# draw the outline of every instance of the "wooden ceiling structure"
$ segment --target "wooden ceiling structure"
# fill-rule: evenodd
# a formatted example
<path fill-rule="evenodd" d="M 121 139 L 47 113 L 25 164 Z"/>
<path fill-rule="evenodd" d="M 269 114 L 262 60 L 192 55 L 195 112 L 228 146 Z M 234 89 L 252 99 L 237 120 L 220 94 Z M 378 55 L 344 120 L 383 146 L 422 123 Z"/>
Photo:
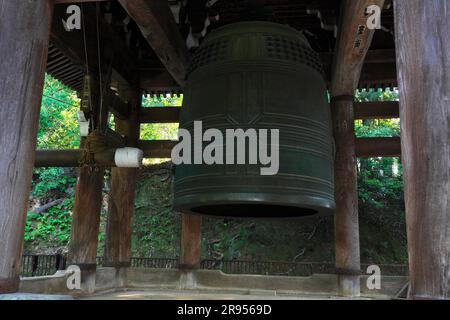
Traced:
<path fill-rule="evenodd" d="M 449 187 L 450 142 L 448 97 L 450 68 L 449 21 L 444 14 L 450 11 L 448 2 L 437 0 L 191 0 L 179 1 L 157 0 L 38 0 L 27 2 L 0 1 L 0 54 L 4 57 L 0 62 L 0 139 L 2 150 L 0 154 L 0 243 L 0 292 L 16 292 L 19 286 L 19 275 L 27 202 L 33 166 L 73 166 L 83 158 L 84 166 L 79 169 L 68 262 L 81 267 L 87 292 L 94 288 L 102 187 L 105 167 L 111 167 L 111 197 L 119 200 L 109 207 L 105 247 L 105 265 L 118 268 L 130 267 L 131 253 L 131 230 L 137 169 L 114 168 L 114 149 L 125 146 L 141 148 L 148 157 L 168 157 L 174 141 L 139 141 L 140 123 L 178 122 L 179 108 L 141 108 L 142 93 L 159 94 L 182 94 L 191 55 L 209 32 L 223 25 L 246 20 L 266 20 L 286 24 L 303 32 L 322 59 L 330 94 L 334 136 L 336 144 L 335 175 L 336 214 L 335 219 L 336 261 L 340 295 L 354 297 L 360 294 L 360 268 L 356 157 L 399 156 L 401 147 L 405 176 L 405 191 L 410 267 L 409 298 L 450 298 L 450 193 Z M 91 133 L 102 132 L 107 142 L 107 149 L 93 150 L 82 140 L 82 150 L 35 150 L 39 111 L 45 70 L 71 88 L 79 92 L 82 102 L 81 110 L 91 119 Z M 200 258 L 201 217 L 183 215 L 180 267 L 198 269 Z M 355 139 L 354 119 L 396 118 L 400 115 L 403 137 Z M 401 102 L 354 103 L 354 93 L 357 88 L 391 88 L 399 86 Z M 66 30 L 62 22 L 70 16 L 66 9 L 75 2 L 81 9 L 81 30 Z M 367 9 L 371 4 L 381 7 L 381 28 L 376 30 L 366 27 L 369 16 Z M 115 130 L 108 129 L 106 121 L 108 112 L 115 114 Z"/>
<path fill-rule="evenodd" d="M 67 32 L 60 22 L 68 17 L 66 10 L 68 1 L 57 0 L 52 27 L 46 71 L 76 91 L 81 92 L 84 74 L 89 65 L 96 65 L 96 61 L 88 61 L 97 58 L 97 41 L 103 50 L 112 51 L 113 59 L 110 63 L 117 76 L 116 82 L 124 82 L 152 95 L 182 94 L 190 57 L 198 47 L 194 46 L 188 50 L 186 43 L 190 33 L 198 36 L 200 44 L 205 35 L 217 28 L 230 23 L 252 19 L 262 19 L 287 24 L 305 34 L 314 49 L 318 51 L 322 59 L 328 84 L 331 89 L 332 71 L 341 6 L 341 0 L 327 1 L 295 0 L 240 1 L 156 1 L 152 2 L 144 1 L 81 1 L 84 29 Z M 358 89 L 381 88 L 396 88 L 396 68 L 393 31 L 392 1 L 388 1 L 383 5 L 382 22 L 383 29 L 375 33 L 374 38 L 365 57 L 357 87 Z M 370 147 L 370 140 L 359 140 L 358 156 L 400 156 L 400 146 L 398 139 L 385 139 L 387 147 L 385 151 L 379 143 Z M 162 118 L 166 122 L 178 123 L 178 113 L 165 108 L 149 110 L 142 109 L 139 116 L 140 123 L 150 123 Z M 398 118 L 398 103 L 382 108 L 372 108 L 373 104 L 360 104 L 357 109 L 367 117 L 377 118 L 379 113 L 388 112 L 381 115 L 382 118 Z M 119 116 L 127 112 L 127 108 L 123 101 L 115 96 L 116 92 L 111 91 L 108 95 L 112 112 Z M 162 141 L 155 147 L 162 152 L 152 153 L 165 158 L 170 158 L 170 141 Z M 36 165 L 48 164 L 48 161 L 38 161 Z M 393 154 L 391 144 L 396 146 Z M 99 20 L 99 29 L 94 23 Z M 140 145 L 149 145 L 147 141 Z M 258 12 L 257 16 L 250 13 Z M 97 40 L 96 33 L 100 35 Z M 370 148 L 372 152 L 366 153 Z"/>
<path fill-rule="evenodd" d="M 322 59 L 328 83 L 331 83 L 331 71 L 340 13 L 341 1 L 281 0 L 253 1 L 249 0 L 189 1 L 168 1 L 163 14 L 160 1 L 155 1 L 155 7 L 146 7 L 146 1 L 113 1 L 100 2 L 99 17 L 102 44 L 112 42 L 117 58 L 113 67 L 127 68 L 120 73 L 126 79 L 139 82 L 139 88 L 150 94 L 181 94 L 189 61 L 189 55 L 195 51 L 196 47 L 191 47 L 189 52 L 185 44 L 190 34 L 198 35 L 198 45 L 206 34 L 217 28 L 230 23 L 252 19 L 261 19 L 286 24 L 304 33 Z M 81 91 L 85 56 L 84 48 L 96 52 L 96 38 L 91 32 L 83 44 L 83 32 L 76 30 L 67 33 L 60 22 L 68 16 L 65 11 L 67 5 L 56 5 L 55 10 L 55 17 L 53 21 L 48 60 L 47 71 L 73 89 Z M 371 88 L 392 88 L 397 86 L 396 77 L 392 4 L 387 0 L 382 13 L 382 30 L 375 35 L 366 58 L 358 85 L 358 89 Z M 86 24 L 95 20 L 96 15 L 95 4 L 86 1 L 82 5 Z M 250 13 L 264 11 L 257 16 Z M 152 34 L 147 40 L 144 34 Z M 164 47 L 164 43 L 170 43 L 169 47 Z M 56 1 L 66 3 L 70 1 Z"/>

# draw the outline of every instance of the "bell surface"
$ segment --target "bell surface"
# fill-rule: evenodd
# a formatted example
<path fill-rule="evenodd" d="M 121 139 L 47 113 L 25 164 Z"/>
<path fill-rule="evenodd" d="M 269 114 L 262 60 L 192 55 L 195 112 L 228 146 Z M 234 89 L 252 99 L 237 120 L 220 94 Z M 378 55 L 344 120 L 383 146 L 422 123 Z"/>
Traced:
<path fill-rule="evenodd" d="M 262 175 L 261 170 L 265 165 L 259 164 L 210 164 L 194 164 L 194 154 L 190 164 L 184 163 L 176 166 L 174 189 L 174 209 L 178 212 L 233 217 L 296 217 L 332 214 L 335 208 L 334 196 L 333 147 L 331 117 L 321 62 L 316 52 L 312 49 L 303 34 L 287 26 L 269 22 L 241 22 L 222 27 L 210 33 L 196 52 L 193 58 L 184 92 L 184 99 L 179 127 L 190 131 L 194 144 L 194 121 L 202 121 L 202 132 L 213 127 L 223 133 L 224 159 L 226 147 L 226 129 L 256 129 L 279 130 L 279 171 L 273 175 Z M 245 153 L 247 162 L 250 150 Z M 210 142 L 203 142 L 204 148 Z"/>

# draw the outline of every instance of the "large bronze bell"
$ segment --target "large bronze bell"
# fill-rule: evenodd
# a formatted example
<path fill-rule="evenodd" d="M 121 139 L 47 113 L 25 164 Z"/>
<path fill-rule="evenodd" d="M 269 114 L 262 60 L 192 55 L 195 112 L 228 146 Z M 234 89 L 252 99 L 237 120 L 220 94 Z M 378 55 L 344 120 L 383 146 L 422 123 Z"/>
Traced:
<path fill-rule="evenodd" d="M 216 128 L 225 135 L 226 129 L 279 129 L 279 167 L 277 173 L 272 175 L 261 175 L 261 164 L 225 164 L 194 164 L 194 157 L 199 156 L 197 147 L 188 161 L 176 166 L 174 209 L 181 212 L 234 217 L 293 217 L 332 214 L 335 207 L 333 173 L 333 147 L 331 131 L 331 119 L 325 83 L 320 58 L 312 49 L 303 34 L 287 26 L 266 22 L 242 22 L 229 25 L 216 30 L 207 36 L 193 58 L 185 91 L 184 103 L 181 114 L 180 128 L 187 129 L 192 136 L 192 144 L 199 129 L 194 130 L 194 121 L 202 121 L 202 132 L 210 128 Z M 228 143 L 224 137 L 223 148 Z M 209 142 L 203 142 L 204 148 Z M 249 150 L 245 155 L 249 159 Z"/>

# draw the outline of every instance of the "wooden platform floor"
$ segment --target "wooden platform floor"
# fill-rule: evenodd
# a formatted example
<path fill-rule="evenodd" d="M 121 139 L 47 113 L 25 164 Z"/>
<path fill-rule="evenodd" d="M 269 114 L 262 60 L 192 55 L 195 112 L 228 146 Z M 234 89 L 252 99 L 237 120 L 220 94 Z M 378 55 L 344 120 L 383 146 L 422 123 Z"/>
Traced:
<path fill-rule="evenodd" d="M 122 291 L 100 294 L 88 297 L 81 298 L 81 300 L 346 300 L 343 298 L 324 295 L 293 296 L 287 295 L 281 295 L 277 296 L 269 293 L 259 292 L 244 294 L 235 293 L 211 292 L 182 291 L 172 290 L 135 290 L 131 291 Z M 360 299 L 366 300 L 367 298 L 361 297 Z"/>

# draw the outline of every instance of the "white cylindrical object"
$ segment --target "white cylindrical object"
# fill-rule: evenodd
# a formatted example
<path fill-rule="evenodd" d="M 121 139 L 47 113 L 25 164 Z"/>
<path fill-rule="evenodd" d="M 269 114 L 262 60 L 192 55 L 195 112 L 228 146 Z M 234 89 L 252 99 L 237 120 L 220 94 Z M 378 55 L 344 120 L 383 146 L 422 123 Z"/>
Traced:
<path fill-rule="evenodd" d="M 82 111 L 78 111 L 77 114 L 78 122 L 88 122 L 88 121 L 84 112 Z"/>
<path fill-rule="evenodd" d="M 89 134 L 89 121 L 87 122 L 79 122 L 80 129 L 80 133 L 81 137 L 87 137 Z"/>
<path fill-rule="evenodd" d="M 138 168 L 142 165 L 143 157 L 143 151 L 137 148 L 133 148 L 127 147 L 125 148 L 121 148 L 116 150 L 115 155 L 115 163 L 117 167 L 128 168 Z"/>
<path fill-rule="evenodd" d="M 82 111 L 78 111 L 77 116 L 80 129 L 80 133 L 81 137 L 87 137 L 89 134 L 89 130 L 90 120 L 87 120 L 85 113 Z"/>

